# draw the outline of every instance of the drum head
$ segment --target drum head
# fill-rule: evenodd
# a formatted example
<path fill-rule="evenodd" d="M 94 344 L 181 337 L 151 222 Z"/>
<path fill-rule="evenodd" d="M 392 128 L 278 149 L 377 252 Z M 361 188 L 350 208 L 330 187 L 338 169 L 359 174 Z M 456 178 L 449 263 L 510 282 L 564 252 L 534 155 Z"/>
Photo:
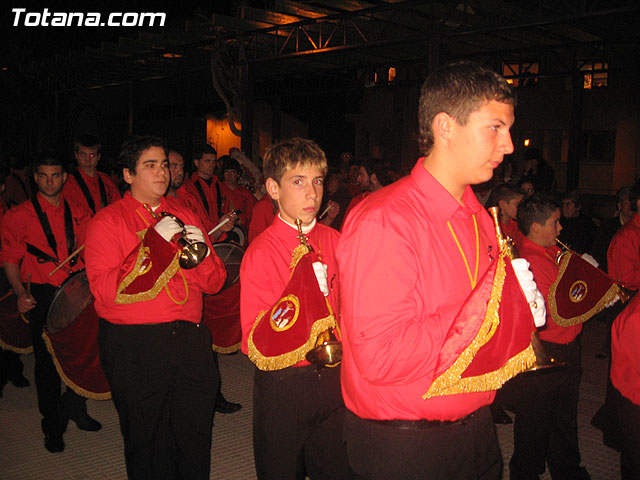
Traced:
<path fill-rule="evenodd" d="M 222 243 L 214 243 L 213 248 L 215 252 L 225 265 L 227 273 L 227 277 L 221 291 L 227 289 L 239 280 L 240 272 L 240 266 L 244 253 L 244 249 L 238 245 L 234 243 L 220 242 Z"/>
<path fill-rule="evenodd" d="M 93 301 L 93 297 L 90 291 L 87 277 L 85 271 L 81 270 L 66 279 L 56 292 L 48 311 L 46 327 L 48 333 L 52 334 L 61 330 L 73 322 Z"/>

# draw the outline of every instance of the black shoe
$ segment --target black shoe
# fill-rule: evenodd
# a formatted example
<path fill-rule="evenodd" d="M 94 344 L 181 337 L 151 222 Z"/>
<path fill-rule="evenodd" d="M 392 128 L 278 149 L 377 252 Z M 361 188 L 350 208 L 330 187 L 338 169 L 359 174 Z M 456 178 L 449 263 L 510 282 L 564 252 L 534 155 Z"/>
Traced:
<path fill-rule="evenodd" d="M 91 417 L 87 413 L 79 415 L 72 417 L 68 418 L 76 423 L 77 427 L 81 430 L 88 431 L 99 431 L 102 427 L 101 423 Z"/>
<path fill-rule="evenodd" d="M 15 387 L 20 388 L 28 387 L 31 385 L 29 381 L 24 375 L 20 374 L 20 375 L 14 378 L 10 378 L 9 380 Z"/>
<path fill-rule="evenodd" d="M 229 402 L 223 397 L 219 397 L 216 402 L 215 411 L 224 414 L 228 414 L 233 413 L 241 409 L 242 405 L 238 403 Z"/>
<path fill-rule="evenodd" d="M 47 450 L 52 453 L 63 452 L 65 448 L 65 443 L 64 443 L 62 435 L 45 435 L 44 445 Z"/>
<path fill-rule="evenodd" d="M 501 408 L 491 408 L 491 412 L 493 419 L 494 424 L 511 424 L 514 422 L 509 415 Z"/>

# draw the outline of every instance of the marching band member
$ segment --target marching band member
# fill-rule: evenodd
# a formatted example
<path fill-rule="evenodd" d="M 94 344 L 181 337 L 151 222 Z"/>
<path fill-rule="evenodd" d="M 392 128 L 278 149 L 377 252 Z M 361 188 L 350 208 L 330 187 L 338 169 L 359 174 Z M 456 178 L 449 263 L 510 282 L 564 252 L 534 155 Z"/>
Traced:
<path fill-rule="evenodd" d="M 555 260 L 560 250 L 555 241 L 562 229 L 560 222 L 561 207 L 555 200 L 543 194 L 535 194 L 520 203 L 517 216 L 519 229 L 525 236 L 518 247 L 520 255 L 528 261 L 539 289 L 547 304 L 547 319 L 545 328 L 540 331 L 540 338 L 547 353 L 561 362 L 566 363 L 566 367 L 547 372 L 519 377 L 511 387 L 515 394 L 514 452 L 509 465 L 511 479 L 535 479 L 545 471 L 545 460 L 553 479 L 590 479 L 587 469 L 580 466 L 580 458 L 577 428 L 577 407 L 580 381 L 582 372 L 580 335 L 583 323 L 563 326 L 550 303 L 556 297 L 551 294 L 552 287 L 559 277 L 559 267 Z"/>
<path fill-rule="evenodd" d="M 97 166 L 101 156 L 101 145 L 98 139 L 91 135 L 82 135 L 74 143 L 74 154 L 78 165 L 71 173 L 63 188 L 63 192 L 69 203 L 90 210 L 92 215 L 102 208 L 120 199 L 120 194 L 112 179 L 108 175 L 97 170 Z"/>
<path fill-rule="evenodd" d="M 228 213 L 237 210 L 241 211 L 239 220 L 239 224 L 247 231 L 251 222 L 253 208 L 256 203 L 256 199 L 249 189 L 238 183 L 242 170 L 238 161 L 230 157 L 226 156 L 222 163 L 222 167 L 223 181 L 220 182 L 220 188 L 222 196 L 222 205 L 221 212 Z"/>
<path fill-rule="evenodd" d="M 241 265 L 241 303 L 242 349 L 257 366 L 254 377 L 253 444 L 257 475 L 260 480 L 292 480 L 304 478 L 305 472 L 312 479 L 347 479 L 351 478 L 342 440 L 344 406 L 340 393 L 340 367 L 317 369 L 304 359 L 306 351 L 312 348 L 316 338 L 309 331 L 308 319 L 314 325 L 336 319 L 328 311 L 338 312 L 338 284 L 335 252 L 339 235 L 338 231 L 315 222 L 320 205 L 327 165 L 324 153 L 313 141 L 295 138 L 272 146 L 264 156 L 264 170 L 267 194 L 278 203 L 279 212 L 271 225 L 249 245 Z M 293 261 L 302 238 L 315 251 L 314 264 Z M 300 342 L 286 341 L 294 334 L 303 334 Z M 296 220 L 300 221 L 300 233 L 296 226 Z M 266 326 L 259 334 L 258 326 Z M 283 295 L 289 289 L 291 295 Z"/>
<path fill-rule="evenodd" d="M 18 310 L 28 315 L 32 336 L 35 359 L 35 381 L 38 397 L 38 407 L 43 417 L 41 425 L 45 437 L 44 444 L 49 452 L 62 452 L 65 447 L 63 436 L 69 418 L 73 420 L 81 430 L 98 431 L 102 426 L 86 413 L 86 400 L 68 389 L 61 398 L 61 381 L 42 337 L 49 306 L 57 289 L 70 273 L 82 269 L 82 259 L 67 264 L 69 268 L 64 268 L 49 276 L 56 265 L 82 244 L 89 215 L 88 211 L 66 201 L 62 191 L 67 176 L 60 158 L 48 153 L 40 156 L 34 163 L 34 177 L 38 190 L 37 195 L 7 212 L 3 223 L 12 227 L 2 229 L 2 259 L 7 277 L 17 298 Z M 32 275 L 31 293 L 27 291 L 28 274 Z"/>
<path fill-rule="evenodd" d="M 633 212 L 633 217 L 622 226 L 615 234 L 610 244 L 607 255 L 608 271 L 613 278 L 625 287 L 636 292 L 640 287 L 640 216 L 639 212 L 640 202 L 640 182 L 636 182 L 631 188 L 629 192 L 629 201 L 630 207 Z"/>
<path fill-rule="evenodd" d="M 212 421 L 219 380 L 211 349 L 211 337 L 207 328 L 201 327 L 202 309 L 202 293 L 215 293 L 223 284 L 225 277 L 224 265 L 211 249 L 199 218 L 181 202 L 165 196 L 170 180 L 166 143 L 161 137 L 132 137 L 124 143 L 119 157 L 124 178 L 131 188 L 122 199 L 98 212 L 88 225 L 86 248 L 87 275 L 100 321 L 98 338 L 101 362 L 110 385 L 124 440 L 126 465 L 129 479 L 209 478 Z M 183 240 L 206 243 L 209 248 L 205 258 L 192 269 L 183 269 L 179 257 L 182 251 L 172 240 L 176 234 Z M 160 212 L 168 212 L 176 216 L 165 216 Z"/>
<path fill-rule="evenodd" d="M 442 67 L 431 74 L 423 84 L 419 107 L 420 137 L 424 156 L 417 161 L 410 175 L 374 193 L 360 203 L 345 220 L 337 254 L 341 280 L 342 333 L 343 339 L 342 390 L 346 406 L 345 433 L 349 463 L 358 479 L 500 479 L 502 470 L 501 457 L 489 406 L 501 384 L 490 379 L 509 378 L 519 371 L 513 365 L 531 362 L 530 335 L 535 328 L 533 315 L 519 286 L 500 253 L 492 221 L 469 186 L 488 181 L 505 155 L 514 151 L 509 130 L 514 121 L 515 94 L 501 75 L 466 61 Z M 498 310 L 500 296 L 517 300 L 517 321 L 512 324 L 513 348 L 505 348 L 483 328 L 488 317 L 494 326 L 496 313 L 490 313 L 487 304 Z M 498 267 L 514 280 L 501 286 L 515 293 L 509 296 L 493 292 L 492 282 L 500 287 Z M 492 347 L 488 347 L 488 356 L 503 358 L 495 363 L 473 344 L 481 333 Z M 535 296 L 535 282 L 523 278 L 520 282 L 526 294 Z M 476 364 L 475 373 L 468 378 L 460 376 Z"/>

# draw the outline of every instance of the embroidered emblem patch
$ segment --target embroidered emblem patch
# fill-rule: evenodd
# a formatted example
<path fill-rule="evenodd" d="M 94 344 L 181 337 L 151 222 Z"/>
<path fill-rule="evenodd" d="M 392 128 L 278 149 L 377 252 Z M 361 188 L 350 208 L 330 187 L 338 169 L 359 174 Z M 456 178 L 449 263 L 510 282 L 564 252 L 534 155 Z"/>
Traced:
<path fill-rule="evenodd" d="M 582 301 L 586 296 L 588 289 L 587 285 L 583 280 L 579 280 L 574 282 L 571 287 L 569 291 L 569 295 L 570 299 L 573 303 L 578 303 Z"/>
<path fill-rule="evenodd" d="M 287 330 L 293 326 L 298 318 L 300 309 L 300 305 L 298 297 L 292 294 L 289 294 L 281 299 L 272 309 L 270 315 L 270 323 L 273 330 L 278 332 Z"/>

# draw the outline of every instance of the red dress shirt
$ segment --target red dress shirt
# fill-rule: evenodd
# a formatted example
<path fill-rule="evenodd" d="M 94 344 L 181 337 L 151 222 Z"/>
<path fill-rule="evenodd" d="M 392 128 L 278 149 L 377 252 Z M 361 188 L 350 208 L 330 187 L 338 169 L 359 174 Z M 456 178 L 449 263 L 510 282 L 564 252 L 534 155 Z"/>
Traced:
<path fill-rule="evenodd" d="M 363 192 L 359 194 L 352 198 L 346 210 L 343 218 L 346 219 L 355 206 L 356 206 L 363 200 L 372 193 L 367 191 L 368 192 Z"/>
<path fill-rule="evenodd" d="M 461 206 L 424 167 L 420 158 L 408 176 L 374 193 L 352 211 L 343 228 L 337 256 L 341 278 L 341 311 L 343 344 L 342 389 L 346 407 L 361 418 L 380 419 L 402 419 L 455 420 L 491 403 L 495 395 L 494 391 L 435 397 L 424 401 L 422 396 L 433 382 L 439 354 L 453 320 L 472 290 L 471 282 L 461 253 L 447 224 L 449 222 L 466 257 L 473 277 L 477 261 L 479 280 L 484 274 L 497 250 L 497 242 L 491 218 L 478 201 L 470 187 L 466 188 Z M 472 215 L 477 219 L 478 232 L 476 237 Z"/>
<path fill-rule="evenodd" d="M 186 188 L 184 184 L 176 191 L 176 196 L 182 201 L 193 211 L 202 222 L 207 232 L 209 232 L 215 225 L 204 208 L 203 202 L 196 197 L 192 191 Z"/>
<path fill-rule="evenodd" d="M 78 168 L 77 170 L 85 182 L 93 200 L 96 212 L 101 209 L 101 198 L 98 177 L 102 180 L 105 188 L 107 204 L 113 203 L 121 198 L 119 191 L 114 183 L 108 175 L 96 170 L 96 174 L 92 177 L 87 174 L 81 169 Z M 86 198 L 73 174 L 69 174 L 66 182 L 63 188 L 63 193 L 70 204 L 74 204 L 80 208 L 85 208 L 93 215 Z"/>
<path fill-rule="evenodd" d="M 37 198 L 44 214 L 47 216 L 56 242 L 57 251 L 53 252 L 47 241 L 45 234 L 31 201 L 29 200 L 7 211 L 3 220 L 2 233 L 2 251 L 1 255 L 2 261 L 20 266 L 21 280 L 26 283 L 29 273 L 33 274 L 31 280 L 34 283 L 58 286 L 68 277 L 70 271 L 75 272 L 83 267 L 82 258 L 73 266 L 68 265 L 60 269 L 52 277 L 47 274 L 57 266 L 53 262 L 39 263 L 37 257 L 27 252 L 27 242 L 60 261 L 65 260 L 68 256 L 64 217 L 64 196 L 61 195 L 60 204 L 55 208 L 45 197 L 38 193 Z M 86 227 L 89 217 L 87 210 L 70 204 L 74 230 L 76 238 L 75 247 L 81 246 L 84 242 Z"/>
<path fill-rule="evenodd" d="M 223 285 L 226 275 L 224 265 L 213 251 L 209 242 L 206 241 L 212 253 L 196 267 L 188 270 L 179 270 L 154 299 L 119 305 L 115 301 L 117 287 L 123 271 L 127 271 L 126 261 L 131 257 L 131 253 L 138 250 L 141 243 L 137 234 L 157 223 L 142 205 L 127 192 L 122 199 L 98 212 L 89 223 L 85 250 L 87 274 L 91 290 L 95 298 L 95 307 L 99 316 L 113 323 L 126 324 L 164 323 L 176 320 L 183 320 L 199 323 L 202 318 L 202 293 L 215 294 Z M 174 214 L 187 224 L 195 225 L 202 229 L 201 221 L 179 200 L 172 197 L 163 197 L 159 209 Z M 182 273 L 188 286 L 188 298 L 185 289 Z M 182 301 L 187 296 L 187 301 L 183 304 L 175 303 Z"/>
<path fill-rule="evenodd" d="M 16 174 L 17 173 L 12 173 L 6 177 L 5 184 L 5 189 L 2 195 L 2 197 L 8 207 L 11 208 L 20 204 L 29 198 L 32 194 L 29 176 L 25 179 Z"/>
<path fill-rule="evenodd" d="M 263 197 L 254 205 L 251 216 L 251 222 L 249 226 L 248 241 L 250 243 L 261 233 L 272 224 L 275 217 L 273 201 L 269 195 L 265 193 Z"/>
<path fill-rule="evenodd" d="M 636 295 L 629 304 L 615 320 L 612 329 L 612 346 L 611 369 L 610 375 L 612 383 L 621 394 L 635 404 L 640 406 L 640 350 L 638 346 L 640 342 L 640 295 Z"/>
<path fill-rule="evenodd" d="M 271 225 L 250 244 L 243 258 L 240 271 L 241 295 L 242 352 L 248 353 L 248 337 L 258 315 L 261 311 L 270 309 L 280 297 L 289 280 L 291 272 L 289 268 L 292 250 L 300 243 L 297 230 L 284 222 L 278 215 Z M 335 315 L 338 316 L 338 285 L 335 255 L 339 234 L 336 230 L 318 223 L 307 235 L 308 242 L 328 268 L 328 281 L 330 292 L 328 299 Z M 304 360 L 295 366 L 308 365 Z M 308 281 L 316 281 L 315 277 Z"/>
<path fill-rule="evenodd" d="M 640 289 L 640 215 L 636 212 L 632 219 L 625 224 L 616 232 L 610 244 L 607 255 L 608 271 L 609 275 L 625 287 L 634 290 Z"/>
<path fill-rule="evenodd" d="M 252 211 L 255 204 L 256 204 L 256 200 L 252 193 L 245 187 L 238 184 L 235 189 L 231 189 L 225 182 L 220 182 L 220 186 L 223 200 L 221 209 L 224 214 L 229 213 L 234 210 L 241 210 L 242 212 L 239 217 L 241 223 L 247 227 L 251 224 Z"/>
<path fill-rule="evenodd" d="M 523 235 L 521 244 L 519 247 L 519 255 L 529 261 L 531 270 L 538 288 L 545 299 L 547 306 L 546 325 L 539 332 L 540 339 L 550 342 L 562 344 L 566 344 L 574 340 L 582 330 L 582 324 L 565 327 L 560 326 L 554 322 L 549 312 L 548 301 L 549 290 L 551 286 L 556 279 L 559 271 L 559 267 L 555 260 L 557 254 L 561 249 L 556 246 L 545 248 L 536 244 Z"/>

